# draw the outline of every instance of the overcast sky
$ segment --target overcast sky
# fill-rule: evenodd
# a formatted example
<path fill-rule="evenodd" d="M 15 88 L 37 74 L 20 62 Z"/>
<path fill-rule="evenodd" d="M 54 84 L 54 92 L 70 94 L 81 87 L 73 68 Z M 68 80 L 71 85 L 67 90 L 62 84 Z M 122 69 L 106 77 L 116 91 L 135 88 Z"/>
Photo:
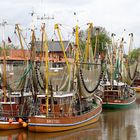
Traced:
<path fill-rule="evenodd" d="M 46 22 L 48 26 L 49 36 L 52 32 L 53 35 L 53 24 L 58 22 L 64 25 L 65 31 L 70 32 L 70 28 L 75 25 L 78 19 L 78 23 L 81 28 L 87 28 L 86 23 L 91 22 L 93 22 L 94 26 L 100 26 L 105 27 L 107 31 L 111 33 L 114 33 L 118 36 L 115 38 L 119 38 L 123 35 L 125 36 L 127 42 L 128 38 L 128 34 L 132 32 L 134 35 L 135 47 L 140 47 L 140 0 L 21 0 L 23 1 L 17 0 L 0 0 L 0 20 L 2 23 L 2 19 L 6 20 L 8 23 L 13 25 L 16 23 L 20 23 L 23 27 L 27 27 L 29 28 L 31 24 L 31 18 L 30 14 L 33 9 L 37 15 L 41 15 L 44 13 L 48 16 L 52 17 L 53 15 L 55 19 L 53 20 L 46 21 Z M 5 31 L 8 32 L 8 35 L 12 35 L 12 27 L 8 26 Z M 35 20 L 35 24 L 38 25 L 40 21 Z M 74 16 L 73 12 L 75 11 L 77 14 L 77 16 Z M 127 30 L 123 33 L 124 29 Z"/>

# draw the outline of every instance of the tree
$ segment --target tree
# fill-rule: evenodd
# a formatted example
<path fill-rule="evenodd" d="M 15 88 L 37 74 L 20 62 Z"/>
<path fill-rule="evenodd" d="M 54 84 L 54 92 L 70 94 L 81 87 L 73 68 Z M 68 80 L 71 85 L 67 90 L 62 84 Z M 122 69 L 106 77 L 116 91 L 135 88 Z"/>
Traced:
<path fill-rule="evenodd" d="M 16 46 L 12 44 L 8 44 L 8 46 L 6 43 L 5 48 L 7 57 L 9 54 L 9 50 L 12 50 L 10 49 L 14 50 L 18 50 L 19 48 L 19 46 Z M 0 48 L 0 56 L 4 55 L 2 54 L 3 46 L 1 43 Z"/>
<path fill-rule="evenodd" d="M 140 48 L 136 48 L 138 49 L 135 49 L 130 53 L 128 57 L 130 58 L 131 62 L 138 61 L 140 61 L 139 58 L 140 60 Z"/>
<path fill-rule="evenodd" d="M 94 53 L 95 46 L 96 42 L 96 36 L 97 38 L 97 49 L 96 47 L 97 53 L 101 54 L 102 53 L 106 53 L 106 44 L 110 44 L 111 42 L 111 40 L 108 33 L 105 28 L 98 26 L 100 27 L 96 27 L 92 28 L 91 37 L 91 44 L 93 52 Z M 79 34 L 80 42 L 80 47 L 82 52 L 86 51 L 85 50 L 87 35 L 87 30 L 85 31 L 81 30 Z"/>

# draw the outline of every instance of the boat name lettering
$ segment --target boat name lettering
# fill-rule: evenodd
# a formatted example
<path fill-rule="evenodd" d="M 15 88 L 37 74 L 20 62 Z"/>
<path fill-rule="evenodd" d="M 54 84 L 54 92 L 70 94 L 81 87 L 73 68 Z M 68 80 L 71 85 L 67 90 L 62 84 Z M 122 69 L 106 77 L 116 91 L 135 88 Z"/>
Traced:
<path fill-rule="evenodd" d="M 47 120 L 47 123 L 60 123 L 60 121 L 58 120 Z"/>
<path fill-rule="evenodd" d="M 118 100 L 114 100 L 114 102 L 115 102 L 118 103 L 116 102 L 120 103 L 122 101 Z"/>

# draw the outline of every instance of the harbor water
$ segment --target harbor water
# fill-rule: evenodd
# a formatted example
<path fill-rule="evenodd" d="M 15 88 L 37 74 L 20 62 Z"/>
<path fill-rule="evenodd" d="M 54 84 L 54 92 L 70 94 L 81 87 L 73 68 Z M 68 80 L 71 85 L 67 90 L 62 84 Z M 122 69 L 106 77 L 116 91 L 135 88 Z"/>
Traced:
<path fill-rule="evenodd" d="M 140 138 L 140 112 L 140 93 L 138 94 L 137 95 L 137 99 L 135 103 L 131 107 L 122 109 L 104 110 L 103 110 L 101 114 L 100 119 L 97 123 L 80 128 L 69 131 L 60 132 L 56 133 L 32 133 L 27 130 L 22 129 L 20 130 L 4 131 L 0 131 L 0 140 L 139 140 Z"/>

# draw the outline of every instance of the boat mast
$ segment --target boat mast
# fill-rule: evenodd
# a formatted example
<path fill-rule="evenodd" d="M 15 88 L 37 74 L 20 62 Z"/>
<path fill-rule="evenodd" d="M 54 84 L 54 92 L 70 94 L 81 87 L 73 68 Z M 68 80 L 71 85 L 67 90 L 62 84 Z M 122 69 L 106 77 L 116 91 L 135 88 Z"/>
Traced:
<path fill-rule="evenodd" d="M 19 28 L 19 24 L 16 24 L 15 26 L 15 30 L 16 29 L 18 34 L 21 47 L 21 51 L 22 49 L 24 59 L 26 59 L 26 58 L 25 54 L 22 40 L 20 31 L 22 30 Z"/>
<path fill-rule="evenodd" d="M 5 41 L 3 39 L 3 59 L 4 57 L 3 62 L 3 89 L 4 97 L 4 101 L 5 103 L 7 98 L 6 95 L 6 54 L 5 45 Z"/>
<path fill-rule="evenodd" d="M 94 55 L 93 57 L 95 60 L 96 56 L 97 48 L 98 44 L 98 40 L 99 32 L 99 28 L 96 28 L 96 38 L 95 42 Z"/>
<path fill-rule="evenodd" d="M 35 43 L 36 39 L 35 34 L 36 27 L 35 29 L 34 18 L 35 13 L 33 10 L 31 13 L 32 20 L 31 23 L 31 29 L 30 27 L 31 31 L 31 35 L 32 33 L 31 38 L 31 52 L 30 59 L 33 64 L 35 60 L 35 54 L 36 56 L 35 49 Z"/>
<path fill-rule="evenodd" d="M 41 28 L 42 30 L 44 43 L 43 44 L 45 45 L 43 45 L 45 49 L 45 65 L 46 75 L 45 73 L 46 77 L 46 88 L 45 92 L 46 96 L 46 116 L 48 116 L 48 104 L 49 96 L 48 98 L 49 94 L 49 89 L 48 85 L 49 79 L 48 81 L 49 73 L 49 65 L 48 52 L 48 48 L 47 35 L 45 31 L 45 24 L 44 22 Z"/>
<path fill-rule="evenodd" d="M 128 56 L 129 56 L 132 50 L 133 37 L 133 33 L 131 33 L 129 34 L 130 38 L 129 47 Z"/>
<path fill-rule="evenodd" d="M 69 65 L 67 57 L 65 51 L 64 44 L 62 40 L 62 35 L 61 37 L 60 29 L 58 24 L 55 24 L 55 27 L 54 27 L 57 31 L 60 41 L 61 46 L 64 54 L 64 59 L 65 57 L 66 64 L 68 68 L 68 74 L 70 74 L 70 65 Z"/>
<path fill-rule="evenodd" d="M 4 21 L 1 23 L 0 24 L 3 28 L 3 34 L 2 32 L 3 40 L 2 39 L 3 47 L 3 89 L 4 97 L 4 101 L 5 103 L 7 98 L 6 95 L 6 54 L 5 41 L 5 26 L 7 23 L 8 22 Z"/>
<path fill-rule="evenodd" d="M 113 55 L 115 47 L 115 43 L 114 38 L 115 34 L 113 32 L 111 36 L 112 36 L 112 43 L 110 53 L 110 66 L 111 64 L 110 69 L 110 79 L 111 87 L 112 89 L 114 79 L 113 76 L 114 69 L 113 71 L 114 67 L 113 64 L 114 56 Z"/>
<path fill-rule="evenodd" d="M 75 30 L 75 40 L 76 52 L 76 56 L 75 60 L 76 58 L 76 64 L 79 60 L 79 56 L 80 52 L 79 45 L 79 27 L 80 26 L 76 25 Z"/>
<path fill-rule="evenodd" d="M 120 43 L 120 70 L 119 74 L 122 74 L 123 70 L 123 57 L 124 53 L 123 55 L 124 43 L 124 39 L 123 37 Z M 120 79 L 119 80 L 120 82 Z"/>
<path fill-rule="evenodd" d="M 87 41 L 86 45 L 86 49 L 85 54 L 84 63 L 87 63 L 87 59 L 89 59 L 89 55 L 90 51 L 89 49 L 91 46 L 91 39 L 90 41 L 91 37 L 91 31 L 93 27 L 93 24 L 91 23 L 86 24 L 89 25 L 88 32 Z"/>
<path fill-rule="evenodd" d="M 47 26 L 49 22 L 49 20 L 53 20 L 54 18 L 54 16 L 50 17 L 51 16 L 46 16 L 45 12 L 42 16 L 38 15 L 37 16 L 37 20 L 40 20 L 42 22 L 40 23 L 45 23 L 45 20 L 47 20 Z M 40 60 L 44 59 L 43 58 L 43 41 L 44 43 L 43 37 L 43 33 L 42 31 L 41 38 L 41 46 L 40 53 L 41 51 L 39 58 L 40 56 Z"/>

